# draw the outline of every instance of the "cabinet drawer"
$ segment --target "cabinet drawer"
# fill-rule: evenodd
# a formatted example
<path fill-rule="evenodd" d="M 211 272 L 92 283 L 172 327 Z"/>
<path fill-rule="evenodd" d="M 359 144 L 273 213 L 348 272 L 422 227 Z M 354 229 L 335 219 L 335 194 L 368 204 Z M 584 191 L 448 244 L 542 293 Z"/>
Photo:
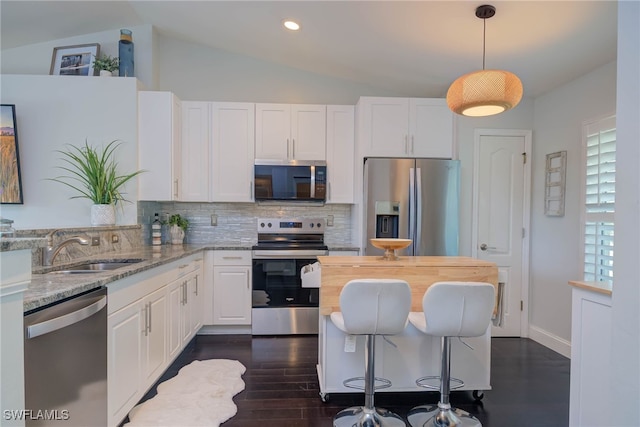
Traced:
<path fill-rule="evenodd" d="M 213 251 L 214 266 L 225 265 L 251 265 L 251 251 L 228 251 L 223 250 L 219 251 Z"/>

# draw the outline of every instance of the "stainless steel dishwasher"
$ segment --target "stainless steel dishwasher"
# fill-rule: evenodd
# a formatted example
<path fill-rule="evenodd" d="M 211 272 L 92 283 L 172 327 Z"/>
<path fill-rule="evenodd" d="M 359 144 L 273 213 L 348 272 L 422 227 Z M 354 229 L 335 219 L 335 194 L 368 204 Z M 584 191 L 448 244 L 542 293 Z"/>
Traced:
<path fill-rule="evenodd" d="M 70 427 L 107 426 L 107 303 L 106 288 L 101 288 L 32 313 L 28 313 L 24 318 L 25 336 L 24 342 L 25 376 L 25 418 L 27 426 L 63 426 Z"/>

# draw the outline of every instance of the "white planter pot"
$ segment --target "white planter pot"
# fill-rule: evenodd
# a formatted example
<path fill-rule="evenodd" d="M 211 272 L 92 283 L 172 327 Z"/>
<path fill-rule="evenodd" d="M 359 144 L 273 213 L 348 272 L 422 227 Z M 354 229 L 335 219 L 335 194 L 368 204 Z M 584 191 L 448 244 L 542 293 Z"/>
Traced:
<path fill-rule="evenodd" d="M 183 244 L 183 239 L 184 241 L 185 234 L 184 230 L 180 227 L 176 225 L 172 225 L 169 229 L 170 239 L 172 244 L 180 245 Z"/>
<path fill-rule="evenodd" d="M 113 75 L 114 74 L 110 71 L 106 70 L 100 70 L 99 75 L 102 77 L 112 77 Z"/>
<path fill-rule="evenodd" d="M 98 226 L 115 225 L 115 206 L 112 204 L 94 204 L 91 208 L 91 226 Z"/>

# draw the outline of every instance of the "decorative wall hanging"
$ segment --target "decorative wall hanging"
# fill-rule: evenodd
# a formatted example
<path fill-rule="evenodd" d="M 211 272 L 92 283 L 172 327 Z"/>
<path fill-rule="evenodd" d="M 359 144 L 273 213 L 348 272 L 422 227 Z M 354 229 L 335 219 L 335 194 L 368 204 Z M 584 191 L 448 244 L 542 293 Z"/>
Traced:
<path fill-rule="evenodd" d="M 550 216 L 564 216 L 565 203 L 566 173 L 566 150 L 546 155 L 545 180 L 545 215 Z"/>
<path fill-rule="evenodd" d="M 20 164 L 18 145 L 18 139 L 16 121 L 15 105 L 11 104 L 1 104 L 0 109 L 0 203 L 5 204 L 23 204 L 23 197 L 21 181 Z"/>

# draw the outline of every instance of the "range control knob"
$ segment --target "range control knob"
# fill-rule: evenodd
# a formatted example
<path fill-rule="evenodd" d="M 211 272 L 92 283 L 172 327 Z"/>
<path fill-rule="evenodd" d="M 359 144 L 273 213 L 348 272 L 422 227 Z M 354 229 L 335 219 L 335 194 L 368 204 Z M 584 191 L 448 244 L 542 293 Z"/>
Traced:
<path fill-rule="evenodd" d="M 310 223 L 310 227 L 313 228 L 314 227 L 314 223 Z"/>
<path fill-rule="evenodd" d="M 321 223 L 317 223 L 317 227 L 320 228 L 321 228 Z"/>
<path fill-rule="evenodd" d="M 260 222 L 260 227 L 263 228 L 265 227 L 265 223 L 263 221 L 261 224 Z"/>
<path fill-rule="evenodd" d="M 267 225 L 270 229 L 272 227 L 272 223 L 269 222 Z"/>

